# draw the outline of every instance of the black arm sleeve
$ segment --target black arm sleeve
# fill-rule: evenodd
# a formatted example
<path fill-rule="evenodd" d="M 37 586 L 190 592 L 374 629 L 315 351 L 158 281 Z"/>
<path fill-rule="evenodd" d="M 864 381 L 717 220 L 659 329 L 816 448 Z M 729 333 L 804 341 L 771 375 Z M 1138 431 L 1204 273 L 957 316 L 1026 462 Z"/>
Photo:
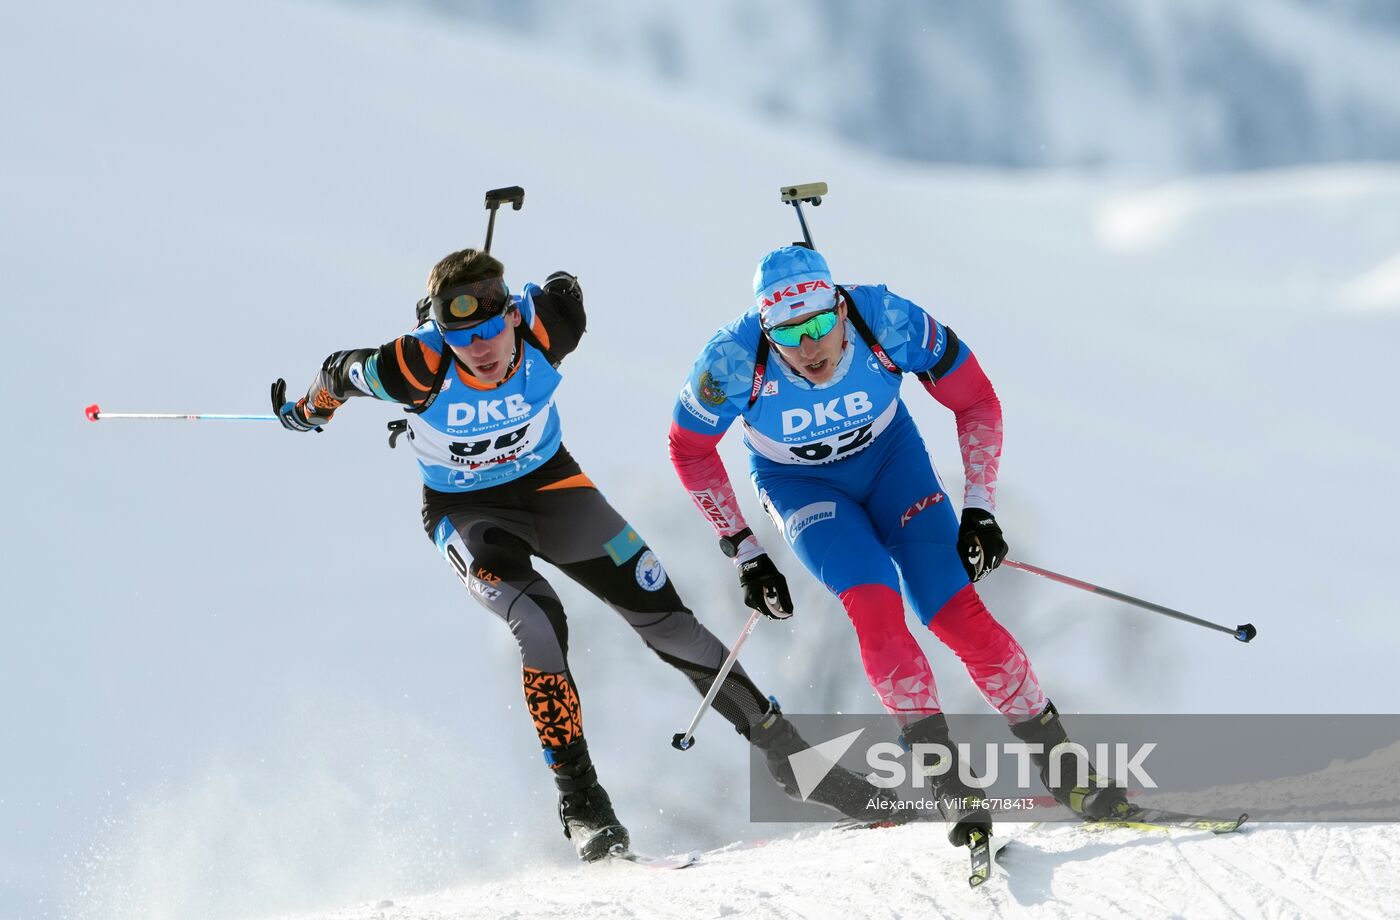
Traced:
<path fill-rule="evenodd" d="M 537 319 L 543 327 L 548 339 L 548 349 L 552 362 L 557 365 L 564 357 L 576 349 L 586 329 L 586 316 L 581 293 L 575 280 L 569 279 L 572 283 L 563 283 L 563 279 L 551 279 L 533 298 Z"/>
<path fill-rule="evenodd" d="M 413 335 L 404 335 L 378 348 L 367 363 L 367 374 L 371 388 L 377 383 L 387 397 L 403 405 L 416 406 L 422 403 L 434 389 L 434 383 L 443 356 Z"/>
<path fill-rule="evenodd" d="M 354 366 L 363 366 L 363 361 L 374 352 L 370 349 L 334 352 L 327 357 L 306 392 L 304 400 L 310 414 L 329 419 L 345 400 L 353 396 L 367 395 L 354 386 L 349 377 L 349 367 Z"/>
<path fill-rule="evenodd" d="M 307 392 L 307 403 L 326 416 L 351 397 L 370 396 L 412 406 L 422 402 L 431 389 L 441 356 L 411 335 L 404 335 L 376 349 L 365 348 L 335 352 L 327 357 Z"/>
<path fill-rule="evenodd" d="M 373 349 L 366 348 L 334 352 L 325 359 L 320 371 L 308 392 L 309 397 L 319 388 L 341 402 L 351 397 L 372 395 L 358 388 L 351 378 L 351 369 L 357 367 L 359 379 L 363 381 L 363 372 L 364 362 L 374 353 Z"/>

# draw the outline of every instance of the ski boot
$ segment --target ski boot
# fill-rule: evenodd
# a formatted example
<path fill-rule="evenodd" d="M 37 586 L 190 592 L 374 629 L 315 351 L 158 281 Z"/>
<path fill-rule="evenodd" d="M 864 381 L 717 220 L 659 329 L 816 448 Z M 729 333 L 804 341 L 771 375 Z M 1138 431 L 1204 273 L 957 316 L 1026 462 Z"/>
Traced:
<path fill-rule="evenodd" d="M 932 783 L 938 809 L 946 824 L 949 842 L 955 846 L 967 845 L 971 832 L 978 830 L 989 836 L 992 832 L 992 819 L 990 811 L 985 807 L 985 798 L 981 790 L 968 785 L 960 778 L 957 747 L 950 737 L 946 718 L 941 712 L 902 727 L 901 736 L 904 744 L 912 749 L 915 744 L 942 744 L 950 753 L 947 769 L 943 770 L 943 757 L 925 765 Z"/>
<path fill-rule="evenodd" d="M 1086 820 L 1102 820 L 1121 815 L 1129 809 L 1125 789 L 1114 784 L 1112 778 L 1097 773 L 1092 763 L 1086 760 L 1088 786 L 1077 785 L 1080 753 L 1069 746 L 1070 741 L 1053 704 L 1047 701 L 1045 711 L 1030 720 L 1010 726 L 1012 733 L 1022 742 L 1041 745 L 1041 753 L 1031 753 L 1032 762 L 1039 768 L 1041 781 L 1055 800 Z M 1052 785 L 1050 771 L 1051 761 L 1058 761 L 1059 783 Z"/>
<path fill-rule="evenodd" d="M 836 764 L 804 800 L 822 805 L 856 821 L 878 823 L 902 823 L 910 819 L 902 802 L 883 789 L 873 785 L 864 777 Z M 771 707 L 748 732 L 749 741 L 763 752 L 769 773 L 788 797 L 796 801 L 803 801 L 789 757 L 811 747 L 783 715 L 776 700 L 770 697 Z"/>
<path fill-rule="evenodd" d="M 561 747 L 546 749 L 546 758 L 555 770 L 555 782 L 560 792 L 559 815 L 566 837 L 572 841 L 581 860 L 590 862 L 621 852 L 626 852 L 630 845 L 629 835 L 616 816 L 607 793 L 598 783 L 585 740 L 581 738 Z"/>

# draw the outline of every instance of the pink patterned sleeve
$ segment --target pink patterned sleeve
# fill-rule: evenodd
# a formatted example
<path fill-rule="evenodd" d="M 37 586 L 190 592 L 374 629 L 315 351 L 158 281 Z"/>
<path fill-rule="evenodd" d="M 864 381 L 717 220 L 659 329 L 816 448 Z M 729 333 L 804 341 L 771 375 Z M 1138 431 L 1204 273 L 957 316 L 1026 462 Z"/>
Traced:
<path fill-rule="evenodd" d="M 1001 404 L 991 383 L 975 357 L 969 352 L 966 359 L 954 370 L 935 384 L 929 380 L 923 380 L 924 386 L 937 401 L 954 412 L 966 479 L 964 507 L 975 507 L 994 514 L 997 477 L 1003 442 L 1003 429 Z"/>
<path fill-rule="evenodd" d="M 723 436 L 693 432 L 673 422 L 669 436 L 669 452 L 674 467 L 683 485 L 718 537 L 733 535 L 747 526 L 738 505 L 731 481 L 716 447 Z M 763 550 L 756 537 L 750 536 L 744 540 L 733 562 L 737 564 L 762 554 Z"/>

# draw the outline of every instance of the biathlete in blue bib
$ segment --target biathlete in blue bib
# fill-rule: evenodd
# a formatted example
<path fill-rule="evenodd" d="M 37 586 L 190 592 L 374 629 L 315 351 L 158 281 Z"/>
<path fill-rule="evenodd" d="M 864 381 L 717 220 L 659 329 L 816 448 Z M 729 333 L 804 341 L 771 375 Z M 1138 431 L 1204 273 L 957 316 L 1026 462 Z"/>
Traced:
<path fill-rule="evenodd" d="M 423 482 L 423 520 L 428 534 L 474 599 L 510 627 L 519 645 L 526 705 L 559 791 L 559 817 L 582 859 L 591 860 L 625 851 L 630 841 L 600 783 L 585 741 L 578 688 L 568 666 L 568 624 L 560 599 L 532 562 L 544 558 L 618 612 L 656 654 L 687 677 L 701 694 L 709 689 L 727 653 L 721 642 L 686 608 L 666 570 L 638 533 L 612 507 L 563 446 L 555 392 L 562 379 L 557 365 L 578 346 L 586 325 L 578 279 L 562 271 L 513 295 L 504 282 L 504 265 L 487 253 L 468 248 L 443 258 L 429 274 L 428 297 L 419 302 L 419 327 L 379 347 L 335 352 L 327 358 L 304 396 L 288 401 L 284 380 L 273 384 L 271 403 L 286 428 L 297 431 L 319 430 L 350 397 L 372 397 L 407 407 L 406 432 Z M 770 772 L 790 795 L 819 802 L 851 817 L 881 817 L 881 791 L 843 767 L 833 770 L 809 796 L 801 796 L 788 756 L 808 747 L 774 701 L 763 694 L 739 666 L 722 683 L 713 707 L 763 753 Z"/>
<path fill-rule="evenodd" d="M 822 255 L 808 248 L 790 245 L 765 255 L 754 279 L 755 305 L 718 331 L 703 348 L 675 403 L 670 438 L 671 459 L 681 480 L 736 564 L 747 604 L 781 620 L 793 613 L 787 584 L 740 513 L 716 445 L 736 419 L 741 422 L 754 485 L 765 508 L 801 563 L 840 600 L 854 628 L 868 680 L 909 743 L 951 744 L 930 665 L 906 622 L 905 598 L 921 623 L 959 656 L 984 698 L 1007 718 L 1015 735 L 1049 752 L 1068 741 L 1054 707 L 1042 689 L 1022 646 L 987 610 L 973 584 L 998 566 L 1008 550 L 994 515 L 1002 432 L 1001 406 L 991 383 L 967 344 L 914 303 L 879 285 L 836 285 Z M 899 394 L 904 372 L 914 372 L 930 395 L 955 414 L 966 482 L 960 517 Z M 1075 786 L 1074 764 L 1055 772 L 1061 782 L 1050 785 L 1048 769 L 1052 757 L 1066 756 L 1067 746 L 1037 757 L 1043 779 L 1056 799 L 1087 817 L 1106 817 L 1127 803 L 1121 788 L 1095 786 Z M 948 814 L 951 840 L 961 845 L 972 827 L 991 825 L 977 791 L 961 783 L 955 763 L 934 766 L 939 802 L 968 801 Z"/>

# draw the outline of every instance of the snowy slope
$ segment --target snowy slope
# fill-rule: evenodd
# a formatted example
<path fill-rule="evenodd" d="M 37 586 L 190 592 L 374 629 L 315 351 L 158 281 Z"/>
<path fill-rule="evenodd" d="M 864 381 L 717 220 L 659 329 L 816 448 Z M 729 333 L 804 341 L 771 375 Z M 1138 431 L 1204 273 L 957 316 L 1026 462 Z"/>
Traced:
<path fill-rule="evenodd" d="M 568 868 L 534 734 L 522 711 L 511 635 L 470 602 L 420 531 L 412 460 L 383 446 L 388 407 L 353 403 L 323 435 L 297 438 L 274 426 L 89 424 L 81 408 L 262 411 L 271 378 L 304 385 L 329 350 L 377 343 L 404 330 L 428 267 L 447 250 L 481 239 L 483 188 L 524 184 L 526 210 L 501 216 L 496 246 L 515 285 L 563 266 L 579 272 L 590 304 L 590 336 L 568 363 L 560 400 L 569 448 L 656 549 L 697 614 L 728 641 L 742 624 L 731 568 L 674 481 L 663 447 L 675 387 L 709 332 L 745 307 L 754 261 L 796 229 L 775 195 L 782 183 L 823 178 L 833 187 L 812 228 L 843 280 L 880 281 L 926 305 L 976 349 L 1007 407 L 1000 516 L 1017 556 L 1230 623 L 1253 619 L 1261 636 L 1250 648 L 1008 572 L 987 582 L 988 602 L 1026 643 L 1055 699 L 1067 711 L 1376 711 L 1394 707 L 1389 650 L 1400 642 L 1391 559 L 1400 492 L 1394 358 L 1400 339 L 1400 171 L 1352 166 L 1149 185 L 1042 174 L 925 170 L 847 155 L 813 133 L 778 128 L 543 56 L 530 46 L 318 2 L 141 0 L 120 5 L 58 0 L 1 11 L 0 280 L 11 395 L 5 448 L 0 748 L 0 770 L 0 917 L 241 919 Z M 702 725 L 703 744 L 682 758 L 664 743 L 694 711 L 695 695 L 594 600 L 561 579 L 590 740 L 612 795 L 637 837 L 658 849 L 717 846 L 774 832 L 746 822 L 742 741 L 719 722 Z M 800 614 L 785 626 L 763 622 L 745 651 L 745 666 L 792 711 L 874 711 L 841 609 L 795 566 L 741 484 L 744 507 L 791 576 Z M 912 386 L 909 403 L 954 494 L 961 487 L 950 417 Z M 927 639 L 945 703 L 956 712 L 982 708 L 954 658 Z M 742 453 L 731 437 L 724 454 L 742 481 Z"/>
<path fill-rule="evenodd" d="M 967 856 L 947 845 L 940 823 L 861 831 L 840 831 L 794 825 L 766 837 L 755 835 L 703 854 L 699 865 L 668 872 L 614 863 L 544 871 L 528 869 L 490 884 L 455 887 L 431 896 L 396 897 L 391 891 L 373 902 L 339 910 L 279 916 L 276 920 L 459 920 L 480 917 L 571 920 L 576 917 L 640 918 L 877 918 L 1002 915 L 1043 918 L 1124 917 L 1400 917 L 1400 876 L 1392 870 L 1400 854 L 1400 824 L 1247 823 L 1236 834 L 1220 835 L 1176 829 L 1151 831 L 1003 820 L 997 824 L 998 873 L 975 892 L 966 886 Z M 1284 807 L 1296 815 L 1314 802 L 1336 815 L 1336 801 L 1384 799 L 1400 777 L 1400 744 L 1364 757 L 1330 764 L 1324 771 L 1261 783 L 1246 783 L 1190 794 L 1134 795 L 1141 804 L 1226 816 L 1240 813 L 1220 805 L 1228 801 L 1260 817 Z"/>
<path fill-rule="evenodd" d="M 1008 831 L 995 877 L 976 891 L 967 888 L 965 854 L 951 849 L 934 826 L 913 826 L 857 832 L 828 831 L 777 838 L 758 848 L 739 846 L 705 853 L 701 864 L 679 871 L 656 871 L 620 864 L 525 872 L 506 881 L 407 898 L 386 898 L 333 911 L 281 916 L 276 920 L 573 920 L 582 916 L 602 920 L 695 920 L 726 917 L 765 920 L 795 918 L 845 920 L 990 916 L 1060 918 L 1384 917 L 1400 915 L 1400 879 L 1392 869 L 1400 856 L 1400 827 L 1393 825 L 1328 826 L 1248 825 L 1236 835 L 1097 829 L 1045 825 Z"/>

